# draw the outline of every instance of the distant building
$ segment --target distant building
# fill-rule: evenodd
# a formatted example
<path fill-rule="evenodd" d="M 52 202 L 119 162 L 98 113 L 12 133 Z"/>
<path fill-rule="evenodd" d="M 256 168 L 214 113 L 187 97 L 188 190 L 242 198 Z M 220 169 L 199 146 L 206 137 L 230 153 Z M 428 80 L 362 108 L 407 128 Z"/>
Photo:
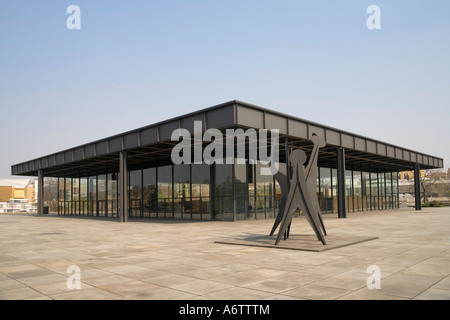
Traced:
<path fill-rule="evenodd" d="M 37 179 L 0 179 L 0 212 L 23 212 L 36 211 L 37 197 Z"/>
<path fill-rule="evenodd" d="M 403 180 L 412 181 L 414 180 L 414 171 L 401 171 L 403 172 L 399 172 L 398 177 L 399 180 Z M 423 179 L 425 172 L 424 174 L 424 170 L 422 170 L 420 171 L 420 175 Z"/>
<path fill-rule="evenodd" d="M 420 173 L 421 178 L 425 178 L 425 176 L 430 177 L 434 177 L 444 179 L 449 179 L 450 175 L 450 167 L 447 172 L 443 171 L 432 172 L 426 173 L 425 170 L 421 170 Z M 398 173 L 398 179 L 401 180 L 405 180 L 409 181 L 414 179 L 414 171 L 403 171 Z"/>

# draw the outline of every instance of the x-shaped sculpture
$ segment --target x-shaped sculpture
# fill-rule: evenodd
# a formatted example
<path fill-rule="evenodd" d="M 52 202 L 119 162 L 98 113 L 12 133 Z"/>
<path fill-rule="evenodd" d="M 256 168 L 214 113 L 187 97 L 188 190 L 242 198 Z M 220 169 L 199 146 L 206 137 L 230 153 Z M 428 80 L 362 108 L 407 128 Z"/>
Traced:
<path fill-rule="evenodd" d="M 274 176 L 279 183 L 282 196 L 279 212 L 277 216 L 270 234 L 271 237 L 280 224 L 281 224 L 275 244 L 277 245 L 283 236 L 288 237 L 291 222 L 297 208 L 301 209 L 311 226 L 319 240 L 325 245 L 326 243 L 324 236 L 326 232 L 322 217 L 321 218 L 320 208 L 316 194 L 317 174 L 317 161 L 319 148 L 324 147 L 326 144 L 323 138 L 314 134 L 311 139 L 314 143 L 314 147 L 306 169 L 302 168 L 307 158 L 305 152 L 297 149 L 291 152 L 290 160 L 293 170 L 290 182 L 287 176 L 278 171 Z"/>

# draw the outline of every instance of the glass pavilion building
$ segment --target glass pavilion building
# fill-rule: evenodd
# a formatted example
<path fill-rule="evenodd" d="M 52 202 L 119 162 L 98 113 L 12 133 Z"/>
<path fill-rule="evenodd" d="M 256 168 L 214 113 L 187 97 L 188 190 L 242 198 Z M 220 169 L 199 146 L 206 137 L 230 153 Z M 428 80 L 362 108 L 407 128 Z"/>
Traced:
<path fill-rule="evenodd" d="M 174 164 L 171 157 L 172 150 L 180 141 L 172 141 L 172 133 L 184 128 L 193 135 L 192 147 L 199 146 L 204 150 L 211 141 L 195 142 L 194 122 L 201 122 L 203 133 L 209 129 L 219 129 L 225 138 L 227 129 L 279 130 L 279 170 L 286 174 L 288 168 L 286 164 L 287 151 L 299 148 L 305 151 L 309 158 L 314 146 L 311 140 L 313 133 L 322 136 L 327 144 L 318 153 L 317 193 L 322 213 L 338 213 L 339 217 L 345 217 L 347 212 L 390 209 L 399 208 L 398 185 L 398 171 L 415 170 L 416 194 L 420 194 L 418 175 L 420 169 L 443 168 L 442 159 L 277 112 L 235 100 L 172 119 L 12 166 L 12 175 L 38 176 L 39 184 L 38 206 L 38 215 L 42 216 L 47 210 L 62 215 L 76 215 L 114 217 L 124 222 L 129 218 L 161 219 L 225 220 L 229 221 L 275 218 L 282 195 L 279 185 L 272 175 L 261 175 L 261 162 L 251 163 L 248 150 L 251 143 L 251 136 L 244 140 L 245 160 L 234 158 L 226 164 Z M 416 197 L 416 209 L 421 209 L 420 197 Z"/>

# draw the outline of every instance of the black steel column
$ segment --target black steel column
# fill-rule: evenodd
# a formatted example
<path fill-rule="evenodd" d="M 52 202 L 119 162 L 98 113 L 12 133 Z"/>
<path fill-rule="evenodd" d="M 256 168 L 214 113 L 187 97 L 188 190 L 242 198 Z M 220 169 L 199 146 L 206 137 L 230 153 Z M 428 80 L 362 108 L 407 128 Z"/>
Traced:
<path fill-rule="evenodd" d="M 421 197 L 420 175 L 420 164 L 418 163 L 416 163 L 414 167 L 414 180 L 415 200 L 415 209 L 418 210 L 422 210 Z"/>
<path fill-rule="evenodd" d="M 128 199 L 128 175 L 127 154 L 124 150 L 120 154 L 120 181 L 119 185 L 120 199 L 119 205 L 120 207 L 120 222 L 128 222 L 128 210 L 129 206 Z"/>
<path fill-rule="evenodd" d="M 237 217 L 236 202 L 236 186 L 235 188 L 236 179 L 235 174 L 236 176 L 236 158 L 234 158 L 232 166 L 232 192 L 233 210 L 233 221 L 237 221 Z"/>
<path fill-rule="evenodd" d="M 337 162 L 338 194 L 338 218 L 346 218 L 346 209 L 345 176 L 345 149 L 340 147 L 337 151 Z"/>
<path fill-rule="evenodd" d="M 39 170 L 38 171 L 38 193 L 37 198 L 38 196 L 38 201 L 37 216 L 39 217 L 43 217 L 44 215 L 44 179 L 43 170 L 41 169 Z"/>

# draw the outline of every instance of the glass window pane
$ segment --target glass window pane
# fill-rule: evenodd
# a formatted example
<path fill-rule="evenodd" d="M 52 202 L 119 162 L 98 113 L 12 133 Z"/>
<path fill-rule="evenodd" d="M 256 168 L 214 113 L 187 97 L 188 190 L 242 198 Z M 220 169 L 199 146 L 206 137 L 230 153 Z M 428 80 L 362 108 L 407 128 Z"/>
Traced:
<path fill-rule="evenodd" d="M 345 170 L 345 188 L 347 207 L 347 212 L 354 211 L 353 194 L 353 182 L 352 171 L 350 170 Z"/>
<path fill-rule="evenodd" d="M 275 209 L 276 213 L 274 214 L 278 214 L 282 196 L 280 187 L 279 183 L 275 178 L 275 203 Z M 286 164 L 284 163 L 279 163 L 278 165 L 279 171 L 285 175 L 286 175 Z"/>
<path fill-rule="evenodd" d="M 142 195 L 142 169 L 137 169 L 139 170 L 134 170 L 129 172 L 129 209 L 131 217 L 142 217 L 141 205 Z"/>
<path fill-rule="evenodd" d="M 71 185 L 72 179 L 73 178 L 65 178 L 65 201 L 71 201 L 72 187 L 72 183 Z"/>
<path fill-rule="evenodd" d="M 371 194 L 370 177 L 370 173 L 366 172 L 363 172 L 362 175 L 362 183 L 363 205 L 365 210 L 371 210 Z"/>
<path fill-rule="evenodd" d="M 65 187 L 64 189 L 65 183 L 65 179 L 63 178 L 58 178 L 58 187 L 59 201 L 64 201 L 64 197 Z"/>
<path fill-rule="evenodd" d="M 256 185 L 255 183 L 256 201 L 255 205 L 256 213 L 256 219 L 262 219 L 266 218 L 266 213 L 268 209 L 269 215 L 273 217 L 273 208 L 271 195 L 272 191 L 273 177 L 272 175 L 261 175 L 261 168 L 268 168 L 268 166 L 264 166 L 259 162 L 257 162 L 255 170 L 255 178 Z"/>
<path fill-rule="evenodd" d="M 379 203 L 378 200 L 378 177 L 377 173 L 370 173 L 370 177 L 371 197 L 371 209 L 373 210 L 377 210 L 378 208 Z"/>
<path fill-rule="evenodd" d="M 248 171 L 252 171 L 252 166 L 245 164 L 235 164 L 235 179 L 236 213 L 236 219 L 241 220 L 248 219 L 249 211 L 249 198 Z"/>
<path fill-rule="evenodd" d="M 167 165 L 169 166 L 158 167 L 158 208 L 159 218 L 173 218 L 173 208 L 172 203 L 173 205 L 172 192 L 172 165 Z"/>
<path fill-rule="evenodd" d="M 323 211 L 327 213 L 332 211 L 332 202 L 331 179 L 331 170 L 330 168 L 326 168 L 320 167 L 319 171 L 320 179 L 319 177 L 320 184 L 320 188 L 319 201 L 321 209 L 321 211 Z"/>
<path fill-rule="evenodd" d="M 174 171 L 174 213 L 176 219 L 187 218 L 191 219 L 191 205 L 190 198 L 191 194 L 190 189 L 190 164 L 181 164 L 179 165 L 174 165 L 173 169 Z"/>
<path fill-rule="evenodd" d="M 88 211 L 90 215 L 96 215 L 97 211 L 97 180 L 96 176 L 90 176 L 88 182 L 89 201 L 88 204 Z"/>
<path fill-rule="evenodd" d="M 64 203 L 65 209 L 65 214 L 72 214 L 72 178 L 65 178 L 65 205 Z"/>
<path fill-rule="evenodd" d="M 144 197 L 143 201 L 144 211 L 144 216 L 147 216 L 151 218 L 157 218 L 157 212 L 158 196 L 156 178 L 156 168 L 149 168 L 143 170 L 143 189 Z"/>
<path fill-rule="evenodd" d="M 73 214 L 77 214 L 78 215 L 80 214 L 79 209 L 79 178 L 73 178 L 72 181 L 72 208 Z"/>
<path fill-rule="evenodd" d="M 220 165 L 216 165 L 212 168 L 214 168 L 214 206 L 213 219 L 218 220 L 226 220 L 233 221 L 233 210 L 232 187 L 232 179 L 233 181 L 232 172 L 232 164 L 222 164 Z"/>
<path fill-rule="evenodd" d="M 84 177 L 80 179 L 80 205 L 79 210 L 81 215 L 86 215 L 88 211 L 87 212 L 88 204 L 88 179 Z"/>
<path fill-rule="evenodd" d="M 210 186 L 210 176 L 211 166 L 204 164 L 193 164 L 192 167 L 192 219 L 198 219 L 211 220 L 211 209 Z"/>
<path fill-rule="evenodd" d="M 362 179 L 361 172 L 359 171 L 354 171 L 353 174 L 353 179 L 354 197 L 354 201 L 355 211 L 361 211 L 363 210 L 362 205 Z"/>
<path fill-rule="evenodd" d="M 106 175 L 100 175 L 99 174 L 97 184 L 98 182 L 98 196 L 97 194 L 98 200 L 98 212 L 100 216 L 105 216 L 106 214 L 106 196 L 107 198 L 106 189 Z"/>
<path fill-rule="evenodd" d="M 399 203 L 398 186 L 398 173 L 396 172 L 392 172 L 392 184 L 393 202 L 393 206 L 394 208 L 398 208 L 399 207 Z"/>
<path fill-rule="evenodd" d="M 58 178 L 48 177 L 44 179 L 44 200 L 45 206 L 49 207 L 49 213 L 56 213 L 58 209 Z"/>
<path fill-rule="evenodd" d="M 73 193 L 72 198 L 73 196 L 73 201 L 78 201 L 79 199 L 79 178 L 73 178 L 72 181 L 72 189 Z"/>
<path fill-rule="evenodd" d="M 384 209 L 386 208 L 385 195 L 386 197 L 385 191 L 386 193 L 385 184 L 385 174 L 383 173 L 379 173 L 378 176 L 379 181 L 378 185 L 379 189 L 378 188 L 379 196 L 379 209 Z"/>
<path fill-rule="evenodd" d="M 337 212 L 338 210 L 338 186 L 337 169 L 333 169 L 331 170 L 332 174 L 332 199 L 333 197 L 332 206 L 332 210 L 333 212 Z"/>
<path fill-rule="evenodd" d="M 111 173 L 113 174 L 108 174 L 107 179 L 107 209 L 108 215 L 117 216 L 118 212 L 118 197 L 117 186 L 118 188 L 117 181 L 117 173 Z"/>

